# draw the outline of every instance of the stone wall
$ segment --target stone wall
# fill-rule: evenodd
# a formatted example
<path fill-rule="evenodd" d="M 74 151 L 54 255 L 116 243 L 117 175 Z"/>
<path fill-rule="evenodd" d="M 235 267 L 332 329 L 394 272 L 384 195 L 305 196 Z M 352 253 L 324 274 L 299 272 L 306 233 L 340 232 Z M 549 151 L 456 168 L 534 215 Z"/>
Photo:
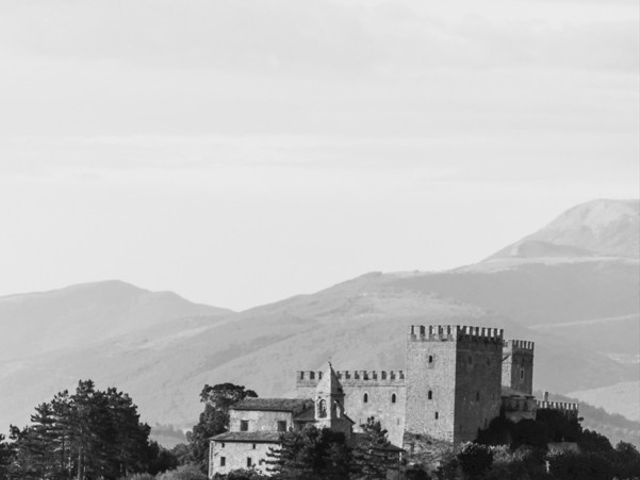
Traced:
<path fill-rule="evenodd" d="M 355 422 L 353 430 L 357 432 L 361 430 L 360 425 L 366 422 L 367 418 L 372 416 L 381 422 L 382 427 L 388 431 L 388 438 L 394 445 L 401 446 L 405 427 L 405 412 L 406 398 L 405 375 L 403 371 L 396 370 L 374 371 L 356 370 L 358 371 L 335 371 L 345 392 L 344 406 L 346 415 Z M 318 372 L 314 372 L 313 379 L 309 372 L 297 372 L 297 398 L 315 398 L 315 389 L 319 380 Z M 363 400 L 367 394 L 367 401 Z"/>
<path fill-rule="evenodd" d="M 429 330 L 422 326 L 412 327 L 408 338 L 406 354 L 407 377 L 406 382 L 407 399 L 406 410 L 406 431 L 411 434 L 428 435 L 437 439 L 453 443 L 456 370 L 456 349 L 455 330 L 448 329 L 436 335 L 429 335 Z"/>
<path fill-rule="evenodd" d="M 502 349 L 502 342 L 495 341 L 479 336 L 467 336 L 458 339 L 457 346 L 455 407 L 455 424 L 454 443 L 476 440 L 479 429 L 487 428 L 491 421 L 500 415 L 501 399 Z"/>
<path fill-rule="evenodd" d="M 528 394 L 532 394 L 533 376 L 534 350 L 534 342 L 518 340 L 510 340 L 504 344 L 503 351 L 502 380 L 502 385 L 511 388 L 516 391 Z"/>
<path fill-rule="evenodd" d="M 230 409 L 230 426 L 229 431 L 236 432 L 241 431 L 240 427 L 240 423 L 243 419 L 248 421 L 248 431 L 277 431 L 277 421 L 287 421 L 286 429 L 288 429 L 293 426 L 292 412 L 256 411 L 236 410 Z"/>
<path fill-rule="evenodd" d="M 277 444 L 266 443 L 220 442 L 211 442 L 209 456 L 209 478 L 213 478 L 216 473 L 225 474 L 229 473 L 231 470 L 253 468 L 262 473 L 267 473 L 268 466 L 265 462 L 267 459 L 267 453 L 270 448 L 277 448 Z M 247 459 L 251 458 L 252 467 L 248 467 Z"/>

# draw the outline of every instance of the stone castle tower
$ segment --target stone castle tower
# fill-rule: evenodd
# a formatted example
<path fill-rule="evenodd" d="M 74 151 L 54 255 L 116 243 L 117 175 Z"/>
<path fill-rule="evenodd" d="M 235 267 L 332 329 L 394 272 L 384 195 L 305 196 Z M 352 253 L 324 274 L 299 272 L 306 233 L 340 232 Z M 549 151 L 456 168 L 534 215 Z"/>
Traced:
<path fill-rule="evenodd" d="M 510 340 L 505 343 L 503 350 L 502 373 L 502 382 L 503 386 L 508 387 L 516 391 L 531 395 L 532 394 L 533 374 L 534 342 L 519 340 Z"/>
<path fill-rule="evenodd" d="M 406 411 L 405 431 L 416 434 L 427 434 L 436 438 L 456 443 L 476 439 L 478 429 L 486 428 L 491 420 L 500 414 L 503 334 L 503 329 L 472 327 L 463 327 L 456 325 L 411 326 L 407 346 Z"/>
<path fill-rule="evenodd" d="M 327 417 L 317 418 L 328 426 L 336 422 L 331 409 L 335 405 L 337 418 L 339 414 L 355 423 L 355 432 L 371 416 L 381 421 L 394 445 L 403 446 L 405 433 L 428 435 L 436 439 L 456 443 L 474 440 L 479 430 L 484 428 L 506 408 L 511 418 L 529 418 L 535 414 L 536 403 L 532 393 L 534 342 L 519 340 L 503 340 L 503 329 L 453 325 L 415 325 L 410 327 L 406 349 L 406 370 L 368 370 L 334 371 L 331 367 L 326 371 L 297 371 L 296 390 L 299 398 L 315 398 L 317 414 L 320 405 L 326 405 Z"/>

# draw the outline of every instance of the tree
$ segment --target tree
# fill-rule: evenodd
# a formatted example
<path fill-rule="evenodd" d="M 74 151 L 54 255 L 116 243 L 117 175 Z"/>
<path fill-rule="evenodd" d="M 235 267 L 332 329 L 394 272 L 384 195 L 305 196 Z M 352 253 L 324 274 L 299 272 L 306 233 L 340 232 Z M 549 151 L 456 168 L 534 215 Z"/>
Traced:
<path fill-rule="evenodd" d="M 387 439 L 387 430 L 383 429 L 379 421 L 376 421 L 374 417 L 369 417 L 366 424 L 361 425 L 363 433 L 357 436 L 357 444 L 354 451 L 354 458 L 357 472 L 367 479 L 386 479 L 388 470 L 397 467 L 398 459 L 398 453 Z"/>
<path fill-rule="evenodd" d="M 235 403 L 247 397 L 257 397 L 257 393 L 252 390 L 246 390 L 244 386 L 240 386 L 229 383 L 224 383 L 213 386 L 205 385 L 200 395 L 200 401 L 205 404 L 204 411 L 200 414 L 199 421 L 187 435 L 190 449 L 190 461 L 196 463 L 203 472 L 207 472 L 207 466 L 210 437 L 228 430 L 229 426 L 229 407 Z"/>
<path fill-rule="evenodd" d="M 463 445 L 457 456 L 461 467 L 466 476 L 470 478 L 481 478 L 488 471 L 492 464 L 493 460 L 493 453 L 488 446 L 469 442 Z"/>
<path fill-rule="evenodd" d="M 149 426 L 140 422 L 137 408 L 128 395 L 112 387 L 104 391 L 97 390 L 92 380 L 80 381 L 74 394 L 64 391 L 56 395 L 51 401 L 38 405 L 31 419 L 31 424 L 20 430 L 15 428 L 12 434 L 14 454 L 12 463 L 9 469 L 13 478 L 28 479 L 92 480 L 97 479 L 111 480 L 126 476 L 130 473 L 146 471 L 160 453 L 158 446 L 149 442 Z"/>
<path fill-rule="evenodd" d="M 308 425 L 302 430 L 286 432 L 281 435 L 279 448 L 274 448 L 267 454 L 269 470 L 276 478 L 284 480 L 296 480 L 300 479 L 313 480 L 343 480 L 349 478 L 352 468 L 352 454 L 347 444 L 343 433 L 330 430 L 325 428 L 319 429 L 313 425 Z"/>

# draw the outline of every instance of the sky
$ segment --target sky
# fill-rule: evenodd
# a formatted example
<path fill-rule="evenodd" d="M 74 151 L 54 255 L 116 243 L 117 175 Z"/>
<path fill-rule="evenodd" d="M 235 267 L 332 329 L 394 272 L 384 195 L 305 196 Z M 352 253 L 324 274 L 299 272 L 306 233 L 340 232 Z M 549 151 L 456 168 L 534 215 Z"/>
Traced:
<path fill-rule="evenodd" d="M 543 226 L 568 207 L 596 198 L 636 198 L 640 197 L 639 6 L 634 0 L 531 0 L 426 2 L 409 0 L 189 0 L 2 0 L 0 8 L 0 295 L 57 288 L 70 284 L 117 278 L 151 290 L 172 290 L 194 301 L 240 310 L 300 293 L 309 293 L 370 271 L 441 270 L 475 262 Z"/>

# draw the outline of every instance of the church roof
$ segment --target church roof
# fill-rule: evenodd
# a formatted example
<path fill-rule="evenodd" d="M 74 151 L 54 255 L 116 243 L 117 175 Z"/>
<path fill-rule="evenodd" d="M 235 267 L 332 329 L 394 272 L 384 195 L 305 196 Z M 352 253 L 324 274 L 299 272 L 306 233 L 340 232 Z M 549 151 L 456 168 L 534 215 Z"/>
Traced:
<path fill-rule="evenodd" d="M 228 442 L 251 443 L 280 443 L 281 432 L 267 431 L 244 431 L 240 432 L 225 432 L 212 437 L 210 440 L 217 442 Z"/>
<path fill-rule="evenodd" d="M 265 411 L 297 412 L 304 410 L 314 403 L 308 399 L 276 398 L 246 398 L 229 407 L 234 410 Z"/>
<path fill-rule="evenodd" d="M 341 384 L 335 372 L 332 367 L 331 363 L 328 363 L 328 366 L 316 388 L 316 393 L 321 393 L 333 395 L 344 395 L 343 389 Z"/>

